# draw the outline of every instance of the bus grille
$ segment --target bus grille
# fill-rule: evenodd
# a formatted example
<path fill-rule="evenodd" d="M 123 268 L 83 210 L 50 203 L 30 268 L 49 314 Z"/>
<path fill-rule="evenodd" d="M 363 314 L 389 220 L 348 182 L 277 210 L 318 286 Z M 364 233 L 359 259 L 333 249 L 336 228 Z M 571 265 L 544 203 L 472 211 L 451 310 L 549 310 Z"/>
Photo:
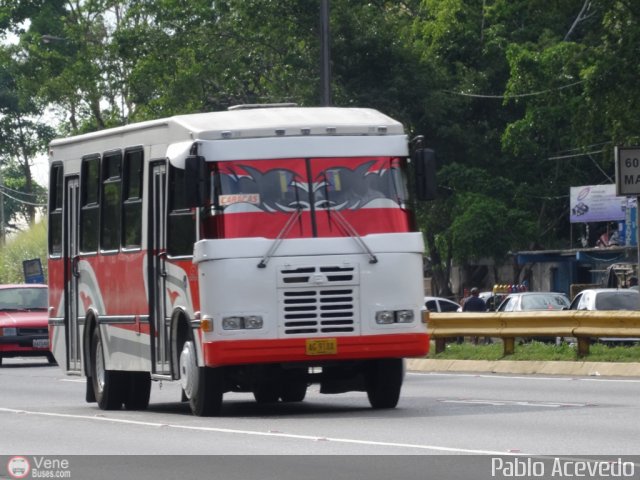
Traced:
<path fill-rule="evenodd" d="M 280 335 L 317 335 L 356 334 L 356 320 L 359 315 L 358 297 L 359 273 L 357 264 L 342 263 L 325 265 L 282 265 L 278 271 L 278 287 L 280 311 Z"/>
<path fill-rule="evenodd" d="M 308 289 L 280 290 L 280 302 L 282 310 L 281 315 L 284 335 L 334 334 L 339 333 L 351 333 L 355 331 L 354 321 L 357 309 L 355 288 L 346 288 L 342 289 Z"/>
<path fill-rule="evenodd" d="M 342 266 L 310 266 L 288 267 L 282 268 L 279 273 L 280 286 L 287 287 L 306 285 L 345 285 L 357 283 L 357 265 L 344 265 Z"/>

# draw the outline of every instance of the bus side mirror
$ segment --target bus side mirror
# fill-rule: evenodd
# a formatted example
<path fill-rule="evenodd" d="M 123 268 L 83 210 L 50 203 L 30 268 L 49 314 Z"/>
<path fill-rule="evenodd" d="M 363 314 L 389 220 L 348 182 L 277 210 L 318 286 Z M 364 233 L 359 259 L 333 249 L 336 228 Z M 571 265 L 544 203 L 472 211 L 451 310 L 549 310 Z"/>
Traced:
<path fill-rule="evenodd" d="M 209 197 L 209 178 L 208 171 L 204 157 L 198 156 L 188 156 L 185 160 L 185 193 L 187 206 L 190 208 L 199 207 L 205 205 Z"/>
<path fill-rule="evenodd" d="M 434 150 L 424 148 L 420 148 L 414 151 L 412 158 L 414 166 L 415 178 L 416 198 L 421 201 L 434 200 L 437 196 L 436 171 L 436 159 Z"/>

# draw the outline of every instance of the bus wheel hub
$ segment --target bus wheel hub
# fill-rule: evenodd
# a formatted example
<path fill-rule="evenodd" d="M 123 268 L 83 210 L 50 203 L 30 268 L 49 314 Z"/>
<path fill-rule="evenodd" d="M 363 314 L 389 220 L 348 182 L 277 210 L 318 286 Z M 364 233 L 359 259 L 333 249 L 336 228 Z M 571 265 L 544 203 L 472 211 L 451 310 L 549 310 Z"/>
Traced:
<path fill-rule="evenodd" d="M 188 399 L 192 399 L 196 395 L 198 387 L 198 369 L 196 361 L 196 354 L 194 345 L 192 341 L 187 341 L 184 345 L 183 349 L 180 355 L 180 359 L 179 363 L 180 369 L 180 382 L 185 395 Z"/>

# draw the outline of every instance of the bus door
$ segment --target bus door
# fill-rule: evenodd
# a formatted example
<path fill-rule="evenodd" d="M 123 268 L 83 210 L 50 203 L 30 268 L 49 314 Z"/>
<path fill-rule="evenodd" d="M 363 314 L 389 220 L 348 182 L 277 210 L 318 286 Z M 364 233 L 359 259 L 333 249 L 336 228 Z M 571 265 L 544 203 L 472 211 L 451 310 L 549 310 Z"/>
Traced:
<path fill-rule="evenodd" d="M 150 326 L 152 339 L 151 343 L 152 374 L 166 375 L 171 373 L 169 357 L 169 344 L 166 314 L 166 214 L 167 204 L 166 199 L 167 169 L 165 160 L 151 163 L 149 213 L 149 249 L 148 253 L 149 265 L 150 306 L 151 318 Z"/>
<path fill-rule="evenodd" d="M 78 316 L 78 282 L 80 274 L 78 269 L 79 255 L 79 176 L 73 176 L 66 179 L 65 210 L 66 214 L 65 237 L 65 258 L 67 259 L 65 271 L 65 287 L 66 303 L 65 316 L 68 371 L 80 372 L 82 365 L 82 357 Z"/>

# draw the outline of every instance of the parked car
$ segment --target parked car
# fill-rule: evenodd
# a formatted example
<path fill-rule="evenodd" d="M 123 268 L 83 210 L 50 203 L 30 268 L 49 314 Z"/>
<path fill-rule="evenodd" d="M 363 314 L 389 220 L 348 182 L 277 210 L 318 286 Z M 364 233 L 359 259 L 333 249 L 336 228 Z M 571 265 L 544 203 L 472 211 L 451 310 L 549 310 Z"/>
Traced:
<path fill-rule="evenodd" d="M 548 292 L 522 292 L 518 293 L 508 294 L 496 310 L 499 312 L 512 312 L 567 309 L 570 304 L 568 297 L 564 293 Z"/>
<path fill-rule="evenodd" d="M 507 295 L 496 311 L 501 312 L 518 312 L 537 311 L 560 310 L 568 309 L 570 303 L 568 298 L 564 293 L 548 292 L 521 292 Z M 543 336 L 541 337 L 530 337 L 525 340 L 534 340 L 547 343 L 559 343 L 562 339 L 559 337 L 549 337 Z"/>
<path fill-rule="evenodd" d="M 3 358 L 21 356 L 42 356 L 47 357 L 49 363 L 56 363 L 49 349 L 48 318 L 48 291 L 46 285 L 36 284 L 9 284 L 0 286 L 0 366 Z"/>
<path fill-rule="evenodd" d="M 578 293 L 570 304 L 570 310 L 588 310 L 592 311 L 605 310 L 640 310 L 640 293 L 634 289 L 625 289 L 604 288 L 600 289 L 587 289 Z"/>
<path fill-rule="evenodd" d="M 569 309 L 574 310 L 599 311 L 620 310 L 640 310 L 640 292 L 633 288 L 626 289 L 604 288 L 599 289 L 587 289 L 582 291 L 577 294 L 571 303 Z M 607 343 L 633 343 L 640 342 L 640 338 L 629 338 L 622 337 L 618 338 L 600 338 L 599 341 Z"/>
<path fill-rule="evenodd" d="M 440 297 L 436 297 L 426 296 L 424 299 L 426 309 L 431 312 L 457 312 L 461 311 L 461 306 L 457 303 L 451 300 L 444 298 Z"/>

